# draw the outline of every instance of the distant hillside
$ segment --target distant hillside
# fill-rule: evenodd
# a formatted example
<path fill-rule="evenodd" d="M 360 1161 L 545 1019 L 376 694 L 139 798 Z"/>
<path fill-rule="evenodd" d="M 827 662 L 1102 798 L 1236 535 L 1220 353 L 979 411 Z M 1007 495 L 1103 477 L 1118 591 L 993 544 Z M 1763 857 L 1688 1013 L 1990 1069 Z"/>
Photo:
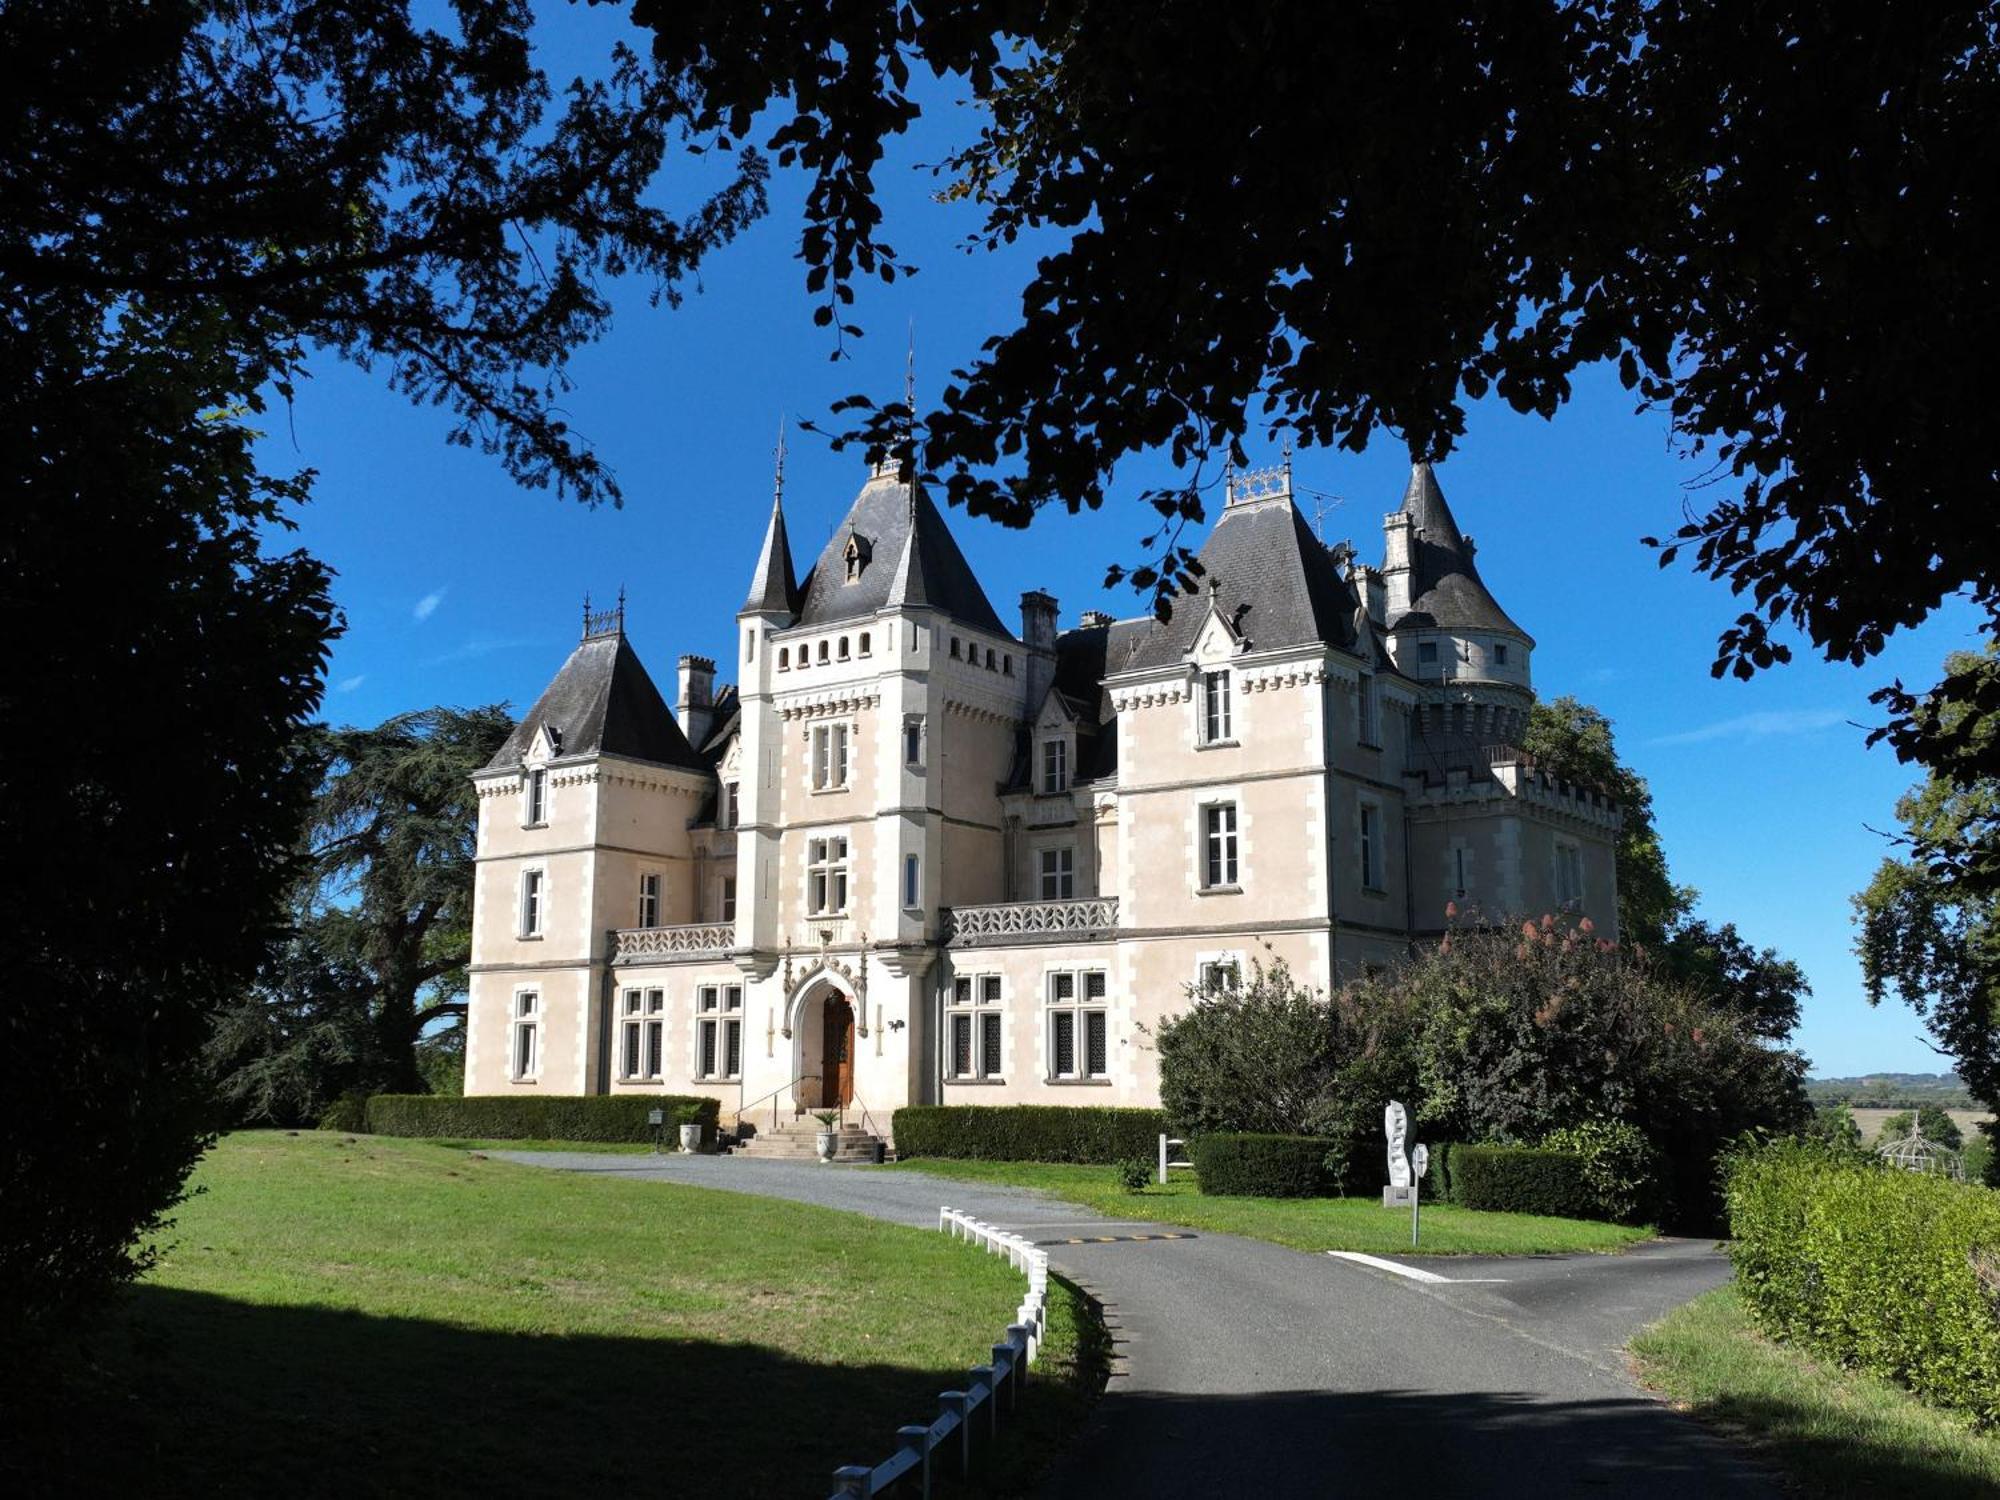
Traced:
<path fill-rule="evenodd" d="M 1978 1106 L 1956 1073 L 1882 1073 L 1848 1078 L 1808 1079 L 1804 1088 L 1814 1104 L 1841 1103 L 1861 1107 L 1908 1109 L 1931 1103 L 1946 1108 L 1974 1108 Z"/>

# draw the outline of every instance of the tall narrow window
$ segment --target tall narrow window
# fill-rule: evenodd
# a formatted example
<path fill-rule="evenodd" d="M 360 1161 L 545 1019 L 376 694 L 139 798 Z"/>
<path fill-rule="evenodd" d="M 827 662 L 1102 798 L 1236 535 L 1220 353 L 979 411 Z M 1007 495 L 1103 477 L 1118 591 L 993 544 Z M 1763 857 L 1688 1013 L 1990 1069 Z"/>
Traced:
<path fill-rule="evenodd" d="M 849 746 L 848 725 L 841 723 L 815 726 L 812 732 L 812 785 L 815 790 L 843 789 L 848 783 L 849 760 L 848 753 Z"/>
<path fill-rule="evenodd" d="M 741 1076 L 742 1046 L 742 986 L 700 986 L 696 993 L 696 1077 L 700 1079 L 733 1079 Z"/>
<path fill-rule="evenodd" d="M 515 994 L 511 1032 L 510 1058 L 512 1078 L 516 1081 L 530 1081 L 539 1074 L 539 997 L 536 991 L 522 991 Z"/>
<path fill-rule="evenodd" d="M 914 909 L 922 907 L 921 861 L 917 854 L 907 854 L 904 860 L 903 889 L 903 904 L 905 908 Z"/>
<path fill-rule="evenodd" d="M 1072 1082 L 1108 1076 L 1108 1024 L 1106 976 L 1104 971 L 1058 972 L 1048 975 L 1049 1072 L 1052 1080 Z"/>
<path fill-rule="evenodd" d="M 1456 897 L 1464 897 L 1469 889 L 1468 868 L 1468 851 L 1462 844 L 1453 847 L 1454 883 Z"/>
<path fill-rule="evenodd" d="M 542 937 L 543 930 L 545 895 L 545 875 L 541 869 L 530 869 L 522 871 L 519 919 L 519 934 L 525 938 Z"/>
<path fill-rule="evenodd" d="M 1507 666 L 1509 658 L 1509 649 L 1507 644 L 1503 642 L 1495 642 L 1492 647 L 1492 658 L 1495 665 Z"/>
<path fill-rule="evenodd" d="M 1555 846 L 1556 874 L 1556 895 L 1558 903 L 1567 910 L 1580 906 L 1583 895 L 1583 883 L 1580 850 L 1576 844 L 1559 843 Z"/>
<path fill-rule="evenodd" d="M 524 822 L 526 826 L 541 826 L 547 822 L 548 771 L 539 767 L 527 772 L 525 784 L 525 809 Z"/>
<path fill-rule="evenodd" d="M 1215 803 L 1203 808 L 1204 832 L 1204 887 L 1212 889 L 1236 887 L 1239 883 L 1237 812 L 1235 803 Z"/>
<path fill-rule="evenodd" d="M 844 913 L 847 906 L 848 884 L 848 841 L 843 835 L 808 840 L 808 912 L 813 915 Z"/>
<path fill-rule="evenodd" d="M 1075 852 L 1072 846 L 1040 850 L 1040 897 L 1044 900 L 1067 900 L 1074 898 L 1074 864 Z"/>
<path fill-rule="evenodd" d="M 1041 747 L 1041 789 L 1044 794 L 1057 794 L 1067 791 L 1069 786 L 1068 742 L 1060 737 L 1043 740 Z"/>
<path fill-rule="evenodd" d="M 1232 739 L 1232 719 L 1230 674 L 1226 671 L 1204 673 L 1202 679 L 1203 725 L 1203 742 L 1211 744 L 1226 742 Z"/>
<path fill-rule="evenodd" d="M 623 993 L 621 1001 L 620 1074 L 622 1079 L 631 1080 L 642 1077 L 642 1024 L 642 991 L 628 990 Z"/>
<path fill-rule="evenodd" d="M 1382 890 L 1380 811 L 1371 804 L 1362 804 L 1359 811 L 1361 880 L 1365 889 Z"/>
<path fill-rule="evenodd" d="M 638 915 L 637 926 L 641 928 L 652 928 L 660 926 L 662 877 L 658 872 L 646 872 L 639 877 Z"/>
<path fill-rule="evenodd" d="M 643 1058 L 644 1076 L 651 1080 L 661 1079 L 664 1069 L 664 1035 L 665 1015 L 664 992 L 661 988 L 646 990 Z"/>
<path fill-rule="evenodd" d="M 720 886 L 718 918 L 721 922 L 732 923 L 736 920 L 737 882 L 735 875 L 726 875 L 721 877 Z"/>
<path fill-rule="evenodd" d="M 1379 745 L 1375 680 L 1373 674 L 1364 673 L 1359 676 L 1358 707 L 1358 739 L 1363 745 L 1372 746 Z"/>
<path fill-rule="evenodd" d="M 905 718 L 903 729 L 905 766 L 919 770 L 924 764 L 924 720 L 920 717 Z"/>

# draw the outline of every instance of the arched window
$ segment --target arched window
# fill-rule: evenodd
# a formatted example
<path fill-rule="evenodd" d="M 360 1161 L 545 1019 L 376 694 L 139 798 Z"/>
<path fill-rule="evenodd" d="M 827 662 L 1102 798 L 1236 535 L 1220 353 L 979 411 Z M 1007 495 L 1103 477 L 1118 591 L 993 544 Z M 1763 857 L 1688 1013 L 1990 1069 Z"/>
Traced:
<path fill-rule="evenodd" d="M 789 670 L 789 648 L 781 647 L 779 651 L 777 665 L 779 671 Z"/>
<path fill-rule="evenodd" d="M 863 657 L 871 655 L 871 633 L 863 631 L 859 637 L 858 654 Z"/>
<path fill-rule="evenodd" d="M 829 649 L 828 642 L 823 639 L 817 644 L 817 659 L 822 665 L 829 661 Z"/>
<path fill-rule="evenodd" d="M 850 643 L 848 637 L 843 636 L 838 639 L 837 656 L 840 661 L 847 661 L 850 657 Z"/>

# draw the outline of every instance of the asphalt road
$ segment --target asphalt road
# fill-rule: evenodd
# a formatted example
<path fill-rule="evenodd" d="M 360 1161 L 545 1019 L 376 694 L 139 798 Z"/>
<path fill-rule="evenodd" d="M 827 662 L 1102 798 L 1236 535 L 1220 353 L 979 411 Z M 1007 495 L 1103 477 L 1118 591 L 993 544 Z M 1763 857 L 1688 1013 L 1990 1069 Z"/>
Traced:
<path fill-rule="evenodd" d="M 1102 1301 L 1119 1357 L 1093 1425 L 1060 1464 L 1044 1492 L 1051 1499 L 1255 1495 L 1260 1500 L 1326 1496 L 1505 1497 L 1777 1497 L 1778 1488 L 1722 1441 L 1642 1393 L 1628 1377 L 1619 1349 L 1635 1330 L 1729 1277 L 1727 1262 L 1706 1242 L 1666 1241 L 1617 1256 L 1426 1258 L 1406 1261 L 1452 1280 L 1422 1284 L 1367 1265 L 1224 1235 L 1069 1245 L 1071 1237 L 1158 1229 L 1157 1224 L 1123 1224 L 1030 1191 L 953 1182 L 915 1174 L 718 1157 L 497 1153 L 528 1164 L 680 1182 L 809 1202 L 931 1228 L 942 1202 L 1050 1244 L 1053 1265 Z"/>

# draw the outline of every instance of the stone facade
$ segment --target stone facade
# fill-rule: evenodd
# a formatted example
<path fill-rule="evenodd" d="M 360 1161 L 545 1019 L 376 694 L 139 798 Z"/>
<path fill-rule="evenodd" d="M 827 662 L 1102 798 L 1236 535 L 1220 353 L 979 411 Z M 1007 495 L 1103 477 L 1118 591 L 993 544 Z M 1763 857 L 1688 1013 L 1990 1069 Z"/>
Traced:
<path fill-rule="evenodd" d="M 480 807 L 467 1092 L 700 1092 L 765 1120 L 833 1102 L 881 1132 L 905 1102 L 1153 1104 L 1158 1080 L 1148 1029 L 1186 1004 L 1190 985 L 1225 982 L 1272 955 L 1322 986 L 1398 961 L 1450 920 L 1573 910 L 1615 937 L 1617 809 L 1594 791 L 1553 781 L 1516 749 L 1531 701 L 1531 640 L 1491 598 L 1427 464 L 1416 466 L 1403 504 L 1386 518 L 1382 568 L 1318 543 L 1292 502 L 1288 468 L 1237 476 L 1203 552 L 1204 590 L 1163 623 L 1088 615 L 1066 632 L 1047 594 L 1024 595 L 1017 630 L 1002 625 L 930 498 L 876 471 L 803 583 L 796 579 L 778 502 L 736 631 L 736 686 L 717 686 L 714 662 L 681 656 L 671 710 L 624 637 L 622 613 L 587 618 L 584 641 L 477 782 Z"/>

